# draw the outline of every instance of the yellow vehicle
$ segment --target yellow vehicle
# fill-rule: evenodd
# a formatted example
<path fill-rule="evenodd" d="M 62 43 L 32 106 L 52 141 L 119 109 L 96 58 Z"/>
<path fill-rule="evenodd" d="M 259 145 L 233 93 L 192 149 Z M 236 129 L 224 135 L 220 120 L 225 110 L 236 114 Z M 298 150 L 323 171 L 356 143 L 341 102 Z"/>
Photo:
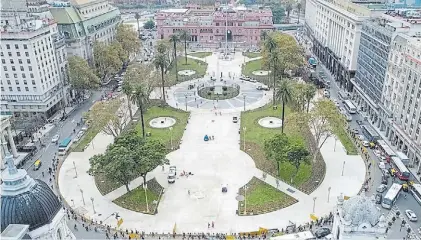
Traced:
<path fill-rule="evenodd" d="M 36 160 L 34 164 L 34 168 L 32 169 L 37 170 L 38 170 L 42 164 L 41 160 L 37 159 L 39 160 Z"/>

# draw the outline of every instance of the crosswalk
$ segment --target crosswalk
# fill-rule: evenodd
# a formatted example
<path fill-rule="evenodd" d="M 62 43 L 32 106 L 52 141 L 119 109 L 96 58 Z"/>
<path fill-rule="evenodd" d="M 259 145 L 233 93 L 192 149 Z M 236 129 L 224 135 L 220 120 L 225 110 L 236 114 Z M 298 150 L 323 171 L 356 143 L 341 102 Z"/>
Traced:
<path fill-rule="evenodd" d="M 386 222 L 393 222 L 393 217 L 395 217 L 396 217 L 396 222 L 399 224 L 404 220 L 404 213 L 405 212 L 401 211 L 396 205 L 392 207 L 392 208 L 386 217 Z M 421 239 L 417 232 L 414 232 L 414 230 L 407 222 L 405 225 L 405 229 L 411 229 L 410 233 L 407 235 L 406 239 L 410 239 L 421 240 Z M 397 218 L 397 212 L 400 212 L 399 218 Z M 416 228 L 415 230 L 417 231 Z M 406 219 L 405 221 L 407 221 Z"/>

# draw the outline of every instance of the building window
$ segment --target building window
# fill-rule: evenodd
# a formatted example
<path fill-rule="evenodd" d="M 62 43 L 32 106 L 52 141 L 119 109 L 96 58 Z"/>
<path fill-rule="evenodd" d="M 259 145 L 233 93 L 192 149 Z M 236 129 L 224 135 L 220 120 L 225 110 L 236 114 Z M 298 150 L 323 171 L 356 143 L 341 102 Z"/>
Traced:
<path fill-rule="evenodd" d="M 15 84 L 18 85 L 19 85 L 19 81 L 17 80 L 15 80 Z"/>
<path fill-rule="evenodd" d="M 28 66 L 29 71 L 32 71 L 32 66 Z"/>
<path fill-rule="evenodd" d="M 2 85 L 1 90 L 3 93 L 4 91 L 4 87 Z"/>
<path fill-rule="evenodd" d="M 33 87 L 33 91 L 36 92 L 37 90 L 37 88 L 35 87 Z"/>
<path fill-rule="evenodd" d="M 14 64 L 14 60 L 12 59 L 10 59 L 10 63 L 13 64 Z"/>
<path fill-rule="evenodd" d="M 18 77 L 17 73 L 12 74 L 14 75 L 14 78 L 18 78 Z"/>
<path fill-rule="evenodd" d="M 7 67 L 5 66 L 3 66 L 4 71 L 7 71 Z"/>
<path fill-rule="evenodd" d="M 17 91 L 20 92 L 21 91 L 20 87 L 17 87 Z"/>
<path fill-rule="evenodd" d="M 24 71 L 24 67 L 22 66 L 20 66 L 20 70 L 23 71 Z"/>
<path fill-rule="evenodd" d="M 11 57 L 12 57 L 12 53 L 10 52 L 8 52 L 8 56 Z"/>
<path fill-rule="evenodd" d="M 6 48 L 9 49 L 10 49 L 10 45 L 8 44 L 6 44 Z"/>
<path fill-rule="evenodd" d="M 16 71 L 16 70 L 15 66 L 12 66 L 12 71 Z"/>
<path fill-rule="evenodd" d="M 26 49 L 27 49 L 27 45 L 25 44 L 23 44 L 23 48 Z"/>
<path fill-rule="evenodd" d="M 13 89 L 12 87 L 11 87 L 9 87 L 9 91 L 11 91 L 12 93 Z"/>
<path fill-rule="evenodd" d="M 27 59 L 27 63 L 30 64 L 31 63 L 30 59 Z"/>
<path fill-rule="evenodd" d="M 11 81 L 9 80 L 7 80 L 7 84 L 10 85 L 11 85 Z"/>
<path fill-rule="evenodd" d="M 8 78 L 9 78 L 9 74 L 7 73 L 5 73 L 5 77 Z"/>
<path fill-rule="evenodd" d="M 19 49 L 19 48 L 18 44 L 15 44 L 15 49 Z"/>
<path fill-rule="evenodd" d="M 34 74 L 32 73 L 30 73 L 30 77 L 33 78 L 34 78 Z"/>
<path fill-rule="evenodd" d="M 35 85 L 35 80 L 32 80 L 32 85 Z"/>
<path fill-rule="evenodd" d="M 27 91 L 28 93 L 29 89 L 28 87 L 27 87 L 25 87 L 25 91 Z"/>
<path fill-rule="evenodd" d="M 3 65 L 4 64 L 6 63 L 5 60 L 5 59 L 1 59 Z"/>
<path fill-rule="evenodd" d="M 17 56 L 20 57 L 21 56 L 20 52 L 17 52 Z"/>
<path fill-rule="evenodd" d="M 20 64 L 24 63 L 22 61 L 22 59 L 18 59 L 19 64 Z"/>
<path fill-rule="evenodd" d="M 29 57 L 29 52 L 25 52 L 25 56 L 28 57 Z"/>

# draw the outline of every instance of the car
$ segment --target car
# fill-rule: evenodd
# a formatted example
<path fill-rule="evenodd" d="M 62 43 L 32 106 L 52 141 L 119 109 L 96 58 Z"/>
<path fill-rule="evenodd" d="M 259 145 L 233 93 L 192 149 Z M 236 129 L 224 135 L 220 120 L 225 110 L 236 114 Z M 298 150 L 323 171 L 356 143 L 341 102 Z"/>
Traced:
<path fill-rule="evenodd" d="M 362 121 L 360 120 L 356 120 L 356 122 L 358 125 L 362 125 Z"/>
<path fill-rule="evenodd" d="M 388 170 L 386 169 L 382 169 L 382 176 L 383 176 L 387 178 L 391 177 L 390 176 L 390 174 Z"/>
<path fill-rule="evenodd" d="M 242 80 L 249 81 L 250 79 L 250 77 L 242 75 L 241 77 L 240 75 L 240 80 Z"/>
<path fill-rule="evenodd" d="M 176 172 L 175 171 L 171 171 L 170 169 L 167 179 L 169 184 L 170 183 L 175 183 L 176 176 Z"/>
<path fill-rule="evenodd" d="M 417 221 L 417 217 L 415 213 L 411 210 L 407 209 L 406 211 L 405 209 L 405 213 L 408 218 L 410 221 L 415 222 Z"/>
<path fill-rule="evenodd" d="M 262 90 L 267 91 L 269 90 L 269 87 L 263 85 L 259 85 L 256 89 L 258 90 Z"/>
<path fill-rule="evenodd" d="M 364 141 L 365 139 L 364 135 L 358 135 L 358 139 L 361 141 Z"/>
<path fill-rule="evenodd" d="M 325 90 L 324 93 L 324 97 L 329 98 L 330 96 L 330 95 L 329 91 Z"/>
<path fill-rule="evenodd" d="M 169 169 L 171 171 L 173 171 L 176 176 L 176 166 L 172 165 L 174 166 L 170 166 Z"/>
<path fill-rule="evenodd" d="M 362 145 L 365 147 L 370 147 L 370 142 L 366 140 L 364 140 L 363 142 L 362 140 Z"/>
<path fill-rule="evenodd" d="M 258 81 L 254 79 L 250 79 L 249 81 L 253 83 L 256 83 Z"/>
<path fill-rule="evenodd" d="M 382 176 L 381 183 L 387 185 L 388 185 L 388 178 L 386 176 Z"/>
<path fill-rule="evenodd" d="M 58 134 L 54 136 L 53 135 L 52 142 L 53 143 L 57 143 L 59 140 L 60 136 Z"/>
<path fill-rule="evenodd" d="M 383 162 L 379 162 L 378 165 L 381 170 L 385 169 L 386 167 L 385 163 Z"/>
<path fill-rule="evenodd" d="M 357 129 L 353 129 L 354 134 L 358 134 L 359 132 L 359 130 Z"/>
<path fill-rule="evenodd" d="M 342 107 L 341 108 L 340 106 L 339 111 L 341 114 L 345 114 L 348 112 Z"/>
<path fill-rule="evenodd" d="M 351 115 L 347 113 L 348 114 L 343 115 L 345 116 L 347 122 L 351 122 L 353 119 Z"/>
<path fill-rule="evenodd" d="M 335 106 L 339 108 L 340 107 L 340 103 L 336 100 L 334 100 L 334 102 Z"/>
<path fill-rule="evenodd" d="M 382 193 L 386 191 L 387 187 L 387 185 L 383 184 L 381 184 L 378 188 L 377 186 L 376 192 Z"/>
<path fill-rule="evenodd" d="M 82 137 L 85 133 L 85 132 L 81 130 L 82 131 L 79 131 L 75 138 L 74 137 L 73 142 L 78 142 Z"/>
<path fill-rule="evenodd" d="M 382 194 L 378 193 L 375 195 L 375 202 L 376 204 L 380 204 L 382 200 Z"/>
<path fill-rule="evenodd" d="M 122 87 L 120 85 L 117 89 L 117 92 L 121 92 L 122 91 Z"/>
<path fill-rule="evenodd" d="M 321 228 L 317 229 L 314 233 L 315 237 L 317 238 L 321 238 L 325 237 L 331 233 L 331 230 L 328 228 Z"/>
<path fill-rule="evenodd" d="M 237 123 L 238 122 L 238 118 L 237 117 L 233 117 L 233 123 Z"/>
<path fill-rule="evenodd" d="M 33 167 L 34 171 L 38 170 L 40 168 L 42 164 L 41 160 L 37 159 L 39 160 L 37 160 L 34 162 L 34 166 Z"/>
<path fill-rule="evenodd" d="M 86 125 L 82 127 L 81 130 L 86 132 L 88 130 L 89 126 L 87 125 Z"/>

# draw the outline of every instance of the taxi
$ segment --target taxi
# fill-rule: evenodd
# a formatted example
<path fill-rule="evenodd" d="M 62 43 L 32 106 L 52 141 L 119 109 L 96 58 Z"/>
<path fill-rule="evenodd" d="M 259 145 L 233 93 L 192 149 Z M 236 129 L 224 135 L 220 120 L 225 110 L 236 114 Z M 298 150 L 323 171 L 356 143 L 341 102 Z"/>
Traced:
<path fill-rule="evenodd" d="M 35 161 L 33 169 L 36 171 L 37 170 L 41 167 L 42 164 L 41 159 L 40 161 L 39 159 Z"/>

